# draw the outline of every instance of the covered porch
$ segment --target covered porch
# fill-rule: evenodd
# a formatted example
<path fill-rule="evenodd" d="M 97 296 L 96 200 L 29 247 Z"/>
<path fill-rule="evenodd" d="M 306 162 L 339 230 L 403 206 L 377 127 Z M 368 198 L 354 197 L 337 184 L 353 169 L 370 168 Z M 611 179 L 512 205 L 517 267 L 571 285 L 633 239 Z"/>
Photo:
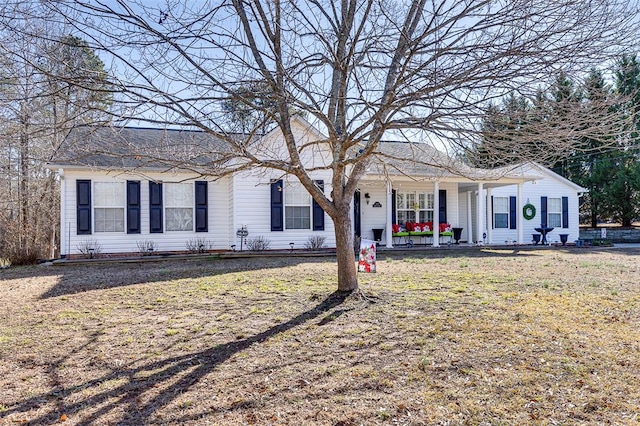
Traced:
<path fill-rule="evenodd" d="M 363 180 L 355 197 L 352 220 L 356 236 L 377 241 L 382 247 L 391 248 L 401 246 L 418 246 L 422 245 L 437 247 L 444 244 L 449 245 L 455 243 L 454 236 L 462 243 L 467 245 L 484 244 L 504 244 L 504 238 L 494 242 L 492 190 L 499 187 L 514 186 L 516 194 L 514 198 L 515 205 L 509 206 L 516 212 L 521 212 L 523 207 L 523 184 L 533 177 L 515 177 L 503 176 L 497 179 L 475 180 L 458 177 L 411 179 L 404 177 L 396 177 L 383 180 Z M 525 244 L 522 214 L 515 214 L 510 223 L 515 232 L 511 244 Z"/>

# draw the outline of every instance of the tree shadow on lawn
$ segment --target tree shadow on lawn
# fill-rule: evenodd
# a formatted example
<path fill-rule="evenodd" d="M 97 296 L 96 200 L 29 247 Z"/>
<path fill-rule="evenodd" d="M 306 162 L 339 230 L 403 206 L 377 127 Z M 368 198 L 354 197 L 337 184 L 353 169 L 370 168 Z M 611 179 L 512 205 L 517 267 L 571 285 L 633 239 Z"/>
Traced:
<path fill-rule="evenodd" d="M 43 401 L 56 400 L 56 408 L 36 418 L 29 419 L 29 424 L 50 424 L 58 422 L 61 414 L 73 415 L 94 406 L 101 406 L 96 411 L 81 419 L 82 424 L 98 424 L 106 421 L 102 417 L 123 406 L 129 407 L 124 410 L 126 418 L 117 419 L 117 424 L 143 424 L 158 411 L 169 404 L 178 396 L 186 391 L 215 369 L 233 356 L 249 348 L 255 344 L 260 344 L 277 335 L 316 318 L 342 304 L 350 294 L 345 292 L 334 292 L 317 305 L 284 323 L 279 324 L 248 338 L 219 345 L 200 352 L 169 358 L 135 367 L 122 367 L 104 376 L 65 389 L 57 376 L 56 368 L 64 363 L 65 357 L 58 360 L 49 367 L 48 372 L 55 387 L 51 391 L 31 397 L 4 411 L 3 416 L 20 413 L 24 413 L 41 405 Z M 126 382 L 113 389 L 84 396 L 88 389 L 99 389 L 103 382 L 125 380 Z M 138 398 L 148 391 L 158 392 L 155 396 L 144 403 Z M 87 347 L 95 339 L 94 335 L 83 347 Z M 345 310 L 337 310 L 334 314 L 338 315 Z M 74 402 L 66 404 L 65 399 Z M 157 390 L 164 385 L 162 391 Z M 76 354 L 78 349 L 71 351 Z"/>
<path fill-rule="evenodd" d="M 290 257 L 266 257 L 264 258 L 224 259 L 211 259 L 165 260 L 156 262 L 126 263 L 87 264 L 49 267 L 41 276 L 61 275 L 59 281 L 41 295 L 40 299 L 71 295 L 88 291 L 114 288 L 158 281 L 199 278 L 237 272 L 286 267 L 302 263 L 319 262 L 325 262 L 328 258 Z"/>

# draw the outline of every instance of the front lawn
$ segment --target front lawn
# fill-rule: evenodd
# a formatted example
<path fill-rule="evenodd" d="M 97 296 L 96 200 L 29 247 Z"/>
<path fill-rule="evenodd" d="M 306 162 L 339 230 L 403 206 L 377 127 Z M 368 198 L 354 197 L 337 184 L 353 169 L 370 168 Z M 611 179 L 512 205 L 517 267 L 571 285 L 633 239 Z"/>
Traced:
<path fill-rule="evenodd" d="M 430 251 L 423 253 L 379 255 L 378 274 L 359 275 L 364 296 L 336 296 L 335 258 L 307 258 L 164 261 L 160 262 L 16 268 L 0 271 L 0 424 L 63 424 L 138 425 L 145 424 L 288 425 L 577 424 L 639 424 L 640 416 L 640 251 L 547 248 L 539 250 Z"/>

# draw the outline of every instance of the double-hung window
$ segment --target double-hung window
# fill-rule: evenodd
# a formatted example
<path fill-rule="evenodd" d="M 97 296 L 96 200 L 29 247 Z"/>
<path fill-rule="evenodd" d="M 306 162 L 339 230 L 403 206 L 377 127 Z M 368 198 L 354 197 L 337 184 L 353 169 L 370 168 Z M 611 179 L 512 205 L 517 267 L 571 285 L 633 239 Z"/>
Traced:
<path fill-rule="evenodd" d="M 94 228 L 95 232 L 124 232 L 125 228 L 125 184 L 122 182 L 94 182 L 93 189 L 94 217 Z"/>
<path fill-rule="evenodd" d="M 418 222 L 424 223 L 427 222 L 433 222 L 434 214 L 434 193 L 418 193 Z"/>
<path fill-rule="evenodd" d="M 434 193 L 417 192 L 397 192 L 396 197 L 396 215 L 398 223 L 403 224 L 407 222 L 421 222 L 421 223 L 433 221 L 434 215 Z"/>
<path fill-rule="evenodd" d="M 284 193 L 285 215 L 285 229 L 311 229 L 311 196 L 301 183 L 295 182 L 290 182 L 286 184 Z"/>
<path fill-rule="evenodd" d="M 165 231 L 193 231 L 194 201 L 194 188 L 193 183 L 164 183 L 165 226 Z"/>
<path fill-rule="evenodd" d="M 416 222 L 416 214 L 415 207 L 416 201 L 415 192 L 397 192 L 396 207 L 397 220 L 399 224 L 403 224 L 407 222 Z"/>
<path fill-rule="evenodd" d="M 493 200 L 494 227 L 495 228 L 509 228 L 510 204 L 509 197 L 494 197 Z"/>
<path fill-rule="evenodd" d="M 547 226 L 549 227 L 560 228 L 562 225 L 562 198 L 548 198 L 547 210 Z"/>

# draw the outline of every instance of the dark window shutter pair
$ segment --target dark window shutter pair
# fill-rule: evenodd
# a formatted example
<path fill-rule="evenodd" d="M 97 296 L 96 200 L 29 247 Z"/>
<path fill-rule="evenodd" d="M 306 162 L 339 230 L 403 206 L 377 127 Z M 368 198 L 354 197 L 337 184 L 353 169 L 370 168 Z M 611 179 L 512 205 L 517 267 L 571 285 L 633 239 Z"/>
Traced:
<path fill-rule="evenodd" d="M 163 207 L 162 184 L 150 181 L 149 186 L 150 225 L 150 233 L 163 233 Z M 195 232 L 208 232 L 208 181 L 195 181 Z"/>
<path fill-rule="evenodd" d="M 87 235 L 92 233 L 91 220 L 91 180 L 77 180 L 76 184 L 77 218 L 77 235 Z"/>
<path fill-rule="evenodd" d="M 91 180 L 77 180 L 77 234 L 82 235 L 91 234 Z M 127 181 L 126 186 L 127 193 L 126 197 L 127 217 L 127 233 L 133 234 L 140 233 L 140 181 Z"/>
<path fill-rule="evenodd" d="M 271 231 L 284 231 L 284 226 L 283 181 L 281 180 L 271 181 Z M 324 212 L 320 205 L 314 200 L 312 202 L 312 229 L 315 231 L 319 231 L 324 230 Z M 324 191 L 324 184 L 323 180 L 318 180 L 314 182 L 320 189 Z"/>

